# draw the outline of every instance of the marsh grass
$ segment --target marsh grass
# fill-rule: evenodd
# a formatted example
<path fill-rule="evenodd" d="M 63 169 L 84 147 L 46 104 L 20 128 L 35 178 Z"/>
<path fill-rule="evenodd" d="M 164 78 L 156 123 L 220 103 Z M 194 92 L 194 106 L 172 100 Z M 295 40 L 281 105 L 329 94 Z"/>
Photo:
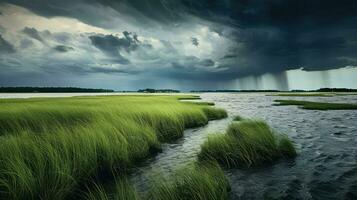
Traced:
<path fill-rule="evenodd" d="M 211 163 L 203 163 L 199 164 L 197 163 L 178 170 L 175 174 L 169 177 L 160 177 L 156 178 L 152 181 L 152 185 L 150 191 L 148 195 L 148 199 L 157 200 L 223 200 L 228 198 L 229 184 L 221 168 L 217 164 Z"/>
<path fill-rule="evenodd" d="M 295 105 L 300 107 L 298 108 L 313 110 L 353 110 L 357 109 L 357 104 L 343 103 L 335 103 L 315 102 L 307 101 L 289 100 L 275 100 L 276 104 L 272 104 L 276 106 L 280 106 Z"/>
<path fill-rule="evenodd" d="M 76 188 L 84 183 L 93 176 L 100 176 L 112 171 L 125 173 L 126 169 L 131 167 L 152 153 L 160 150 L 160 143 L 182 137 L 184 128 L 206 125 L 210 119 L 216 119 L 226 116 L 226 111 L 209 106 L 177 101 L 181 98 L 190 98 L 190 96 L 117 96 L 99 97 L 93 97 L 17 99 L 0 100 L 0 199 L 63 199 L 77 192 Z"/>
<path fill-rule="evenodd" d="M 111 199 L 116 200 L 137 200 L 141 199 L 156 200 L 223 200 L 228 198 L 228 192 L 230 189 L 229 183 L 220 167 L 216 162 L 200 163 L 195 162 L 181 168 L 177 169 L 171 174 L 168 176 L 156 175 L 151 178 L 149 191 L 139 194 L 130 182 L 125 178 L 120 178 L 115 182 L 115 187 L 108 190 L 102 185 L 94 183 L 91 187 L 88 187 L 85 196 L 84 194 L 86 200 L 107 200 Z"/>
<path fill-rule="evenodd" d="M 137 200 L 141 199 L 135 188 L 133 186 L 126 178 L 120 178 L 115 180 L 115 188 L 110 194 L 102 185 L 94 183 L 90 188 L 87 188 L 88 192 L 83 196 L 85 196 L 84 200 Z"/>
<path fill-rule="evenodd" d="M 241 117 L 243 116 L 237 115 L 233 118 L 233 121 L 241 121 L 245 119 L 246 118 Z"/>
<path fill-rule="evenodd" d="M 201 146 L 201 150 L 198 156 L 200 162 L 201 161 L 214 160 L 229 168 L 234 167 L 240 167 L 245 168 L 262 165 L 266 163 L 270 163 L 275 160 L 283 157 L 290 158 L 296 156 L 296 152 L 294 147 L 290 140 L 285 136 L 278 134 L 263 121 L 255 120 L 244 120 L 237 123 L 232 123 L 228 128 L 225 134 L 218 134 L 210 135 L 207 139 Z"/>

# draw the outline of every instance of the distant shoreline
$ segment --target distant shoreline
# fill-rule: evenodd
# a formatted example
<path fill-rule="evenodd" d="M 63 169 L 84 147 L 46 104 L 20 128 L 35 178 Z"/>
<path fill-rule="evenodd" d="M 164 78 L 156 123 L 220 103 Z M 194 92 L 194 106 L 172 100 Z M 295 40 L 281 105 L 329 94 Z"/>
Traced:
<path fill-rule="evenodd" d="M 114 92 L 114 90 L 104 89 L 83 88 L 71 87 L 0 87 L 0 93 L 109 93 Z"/>
<path fill-rule="evenodd" d="M 181 90 L 167 89 L 149 89 L 151 88 L 135 90 L 130 91 L 130 90 L 117 91 L 109 89 L 95 88 L 90 88 L 68 87 L 0 87 L 0 93 L 112 93 L 116 92 L 129 93 L 138 93 L 136 92 L 143 93 L 181 93 Z M 265 93 L 276 93 L 280 92 L 289 93 L 300 93 L 304 92 L 308 93 L 321 92 L 357 92 L 357 89 L 345 88 L 322 88 L 315 90 L 292 90 L 288 91 L 280 90 L 192 90 L 187 92 L 192 93 L 260 93 L 258 92 Z"/>
<path fill-rule="evenodd" d="M 291 93 L 295 93 L 300 92 L 298 93 L 305 92 L 357 92 L 357 89 L 347 88 L 319 88 L 321 89 L 313 90 L 292 90 L 288 91 L 280 90 L 192 90 L 189 92 L 196 93 L 211 93 L 209 92 L 218 93 L 246 93 L 253 92 L 251 93 L 258 92 L 278 92 Z"/>

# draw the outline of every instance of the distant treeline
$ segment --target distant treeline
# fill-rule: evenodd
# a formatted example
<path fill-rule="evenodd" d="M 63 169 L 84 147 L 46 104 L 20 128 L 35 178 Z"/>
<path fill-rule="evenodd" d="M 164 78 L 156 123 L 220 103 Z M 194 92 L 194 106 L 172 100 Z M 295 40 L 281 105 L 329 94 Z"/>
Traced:
<path fill-rule="evenodd" d="M 278 90 L 193 90 L 190 92 L 200 92 L 198 93 L 203 92 L 281 92 Z"/>
<path fill-rule="evenodd" d="M 321 89 L 313 90 L 291 90 L 291 92 L 357 92 L 357 89 L 345 88 L 319 88 Z"/>
<path fill-rule="evenodd" d="M 74 87 L 0 87 L 0 93 L 80 93 L 84 92 L 83 93 L 89 92 L 87 93 L 98 92 L 114 92 L 114 90 L 104 89 L 81 88 Z"/>
<path fill-rule="evenodd" d="M 145 89 L 140 89 L 136 92 L 149 93 L 180 93 L 180 91 L 179 90 L 167 89 L 155 89 L 147 88 Z"/>
<path fill-rule="evenodd" d="M 315 91 L 319 92 L 357 92 L 357 89 L 343 88 L 321 88 Z"/>
<path fill-rule="evenodd" d="M 190 92 L 200 92 L 198 93 L 205 92 L 357 92 L 357 89 L 343 88 L 319 88 L 321 89 L 313 90 L 293 90 L 289 91 L 273 90 L 193 90 Z"/>

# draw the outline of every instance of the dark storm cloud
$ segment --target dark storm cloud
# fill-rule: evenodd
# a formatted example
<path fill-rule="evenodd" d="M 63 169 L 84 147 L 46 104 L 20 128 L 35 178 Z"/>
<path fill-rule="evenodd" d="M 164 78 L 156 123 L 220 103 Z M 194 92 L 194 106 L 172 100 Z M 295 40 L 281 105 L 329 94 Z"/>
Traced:
<path fill-rule="evenodd" d="M 120 12 L 129 15 L 141 15 L 135 17 L 139 18 L 144 15 L 147 18 L 161 22 L 166 22 L 170 23 L 185 20 L 185 14 L 189 13 L 198 17 L 243 28 L 261 26 L 293 27 L 304 24 L 311 28 L 317 24 L 327 26 L 343 23 L 346 19 L 351 20 L 356 16 L 357 4 L 354 0 L 342 0 L 338 1 L 332 0 L 318 0 L 314 1 L 306 0 L 292 0 L 288 1 L 282 0 L 270 0 L 266 1 L 256 0 L 247 1 L 243 0 L 176 0 L 130 0 L 64 0 L 60 1 L 54 0 L 36 0 L 35 2 L 26 0 L 3 0 L 6 2 L 22 6 L 27 8 L 40 15 L 48 17 L 57 16 L 65 16 L 77 18 L 90 24 L 94 24 L 102 19 L 88 21 L 96 16 L 89 16 L 89 11 L 77 12 L 81 9 L 80 5 L 102 5 L 110 7 Z"/>
<path fill-rule="evenodd" d="M 41 42 L 44 42 L 43 38 L 41 37 L 39 32 L 34 28 L 25 27 L 22 31 L 22 32 L 28 36 Z"/>
<path fill-rule="evenodd" d="M 198 46 L 199 44 L 199 40 L 197 38 L 193 37 L 191 37 L 191 41 L 194 46 Z"/>
<path fill-rule="evenodd" d="M 106 54 L 112 57 L 117 62 L 121 64 L 128 64 L 131 62 L 126 58 L 125 58 L 121 55 L 121 51 L 125 51 L 125 52 L 129 53 L 136 50 L 140 47 L 149 48 L 151 48 L 150 44 L 145 44 L 138 40 L 138 36 L 134 33 L 129 33 L 131 32 L 124 31 L 123 33 L 124 37 L 119 37 L 112 35 L 104 35 L 102 34 L 89 36 L 89 38 L 94 46 L 99 49 Z"/>
<path fill-rule="evenodd" d="M 200 71 L 200 68 L 203 68 L 205 71 L 205 68 L 214 66 L 215 64 L 215 62 L 213 60 L 209 59 L 201 59 L 197 57 L 193 56 L 185 56 L 185 57 L 178 59 L 178 60 L 171 63 L 172 67 L 176 69 L 184 69 L 188 71 Z"/>
<path fill-rule="evenodd" d="M 0 54 L 9 53 L 15 53 L 15 49 L 13 45 L 3 38 L 1 34 L 0 35 Z"/>
<path fill-rule="evenodd" d="M 58 45 L 53 48 L 53 49 L 59 52 L 63 53 L 74 50 L 74 48 L 69 46 L 62 45 Z"/>
<path fill-rule="evenodd" d="M 343 67 L 347 65 L 357 65 L 357 27 L 357 1 L 353 0 L 288 0 L 269 0 L 265 1 L 257 0 L 172 0 L 86 0 L 65 0 L 61 1 L 49 0 L 38 0 L 34 1 L 22 0 L 6 0 L 4 1 L 25 7 L 40 15 L 47 17 L 59 16 L 72 17 L 89 24 L 106 28 L 116 28 L 118 24 L 110 22 L 110 16 L 103 12 L 94 12 L 86 6 L 93 6 L 99 8 L 110 8 L 121 14 L 131 17 L 136 26 L 143 27 L 153 26 L 147 19 L 157 22 L 159 27 L 171 27 L 185 23 L 190 23 L 191 16 L 210 22 L 210 30 L 216 32 L 219 36 L 232 40 L 230 51 L 224 54 L 217 67 L 223 69 L 220 73 L 220 78 L 227 79 L 253 74 L 272 73 L 303 67 L 307 70 L 322 70 Z M 121 51 L 131 52 L 138 48 L 136 36 L 124 33 L 124 38 L 107 35 L 98 35 L 90 37 L 93 45 L 108 55 L 116 59 L 118 63 L 128 64 L 129 60 L 121 55 Z M 182 66 L 182 61 L 172 61 L 173 66 Z M 198 45 L 198 41 L 191 40 L 193 45 Z M 34 32 L 30 28 L 28 32 Z M 206 74 L 208 78 L 212 74 Z"/>
<path fill-rule="evenodd" d="M 229 59 L 236 58 L 239 56 L 236 54 L 228 54 L 224 55 L 221 59 Z"/>

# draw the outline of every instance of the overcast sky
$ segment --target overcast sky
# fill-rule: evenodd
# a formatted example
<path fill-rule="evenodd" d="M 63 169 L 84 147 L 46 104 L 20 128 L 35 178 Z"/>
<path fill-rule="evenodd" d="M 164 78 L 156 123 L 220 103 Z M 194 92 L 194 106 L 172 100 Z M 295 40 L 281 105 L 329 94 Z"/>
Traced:
<path fill-rule="evenodd" d="M 357 28 L 357 1 L 352 0 L 195 0 L 5 0 L 0 0 L 0 86 L 73 86 L 130 90 L 142 88 L 207 89 L 313 89 L 317 87 L 357 87 L 356 82 L 350 77 L 357 76 Z M 328 77 L 317 74 L 329 74 Z"/>

